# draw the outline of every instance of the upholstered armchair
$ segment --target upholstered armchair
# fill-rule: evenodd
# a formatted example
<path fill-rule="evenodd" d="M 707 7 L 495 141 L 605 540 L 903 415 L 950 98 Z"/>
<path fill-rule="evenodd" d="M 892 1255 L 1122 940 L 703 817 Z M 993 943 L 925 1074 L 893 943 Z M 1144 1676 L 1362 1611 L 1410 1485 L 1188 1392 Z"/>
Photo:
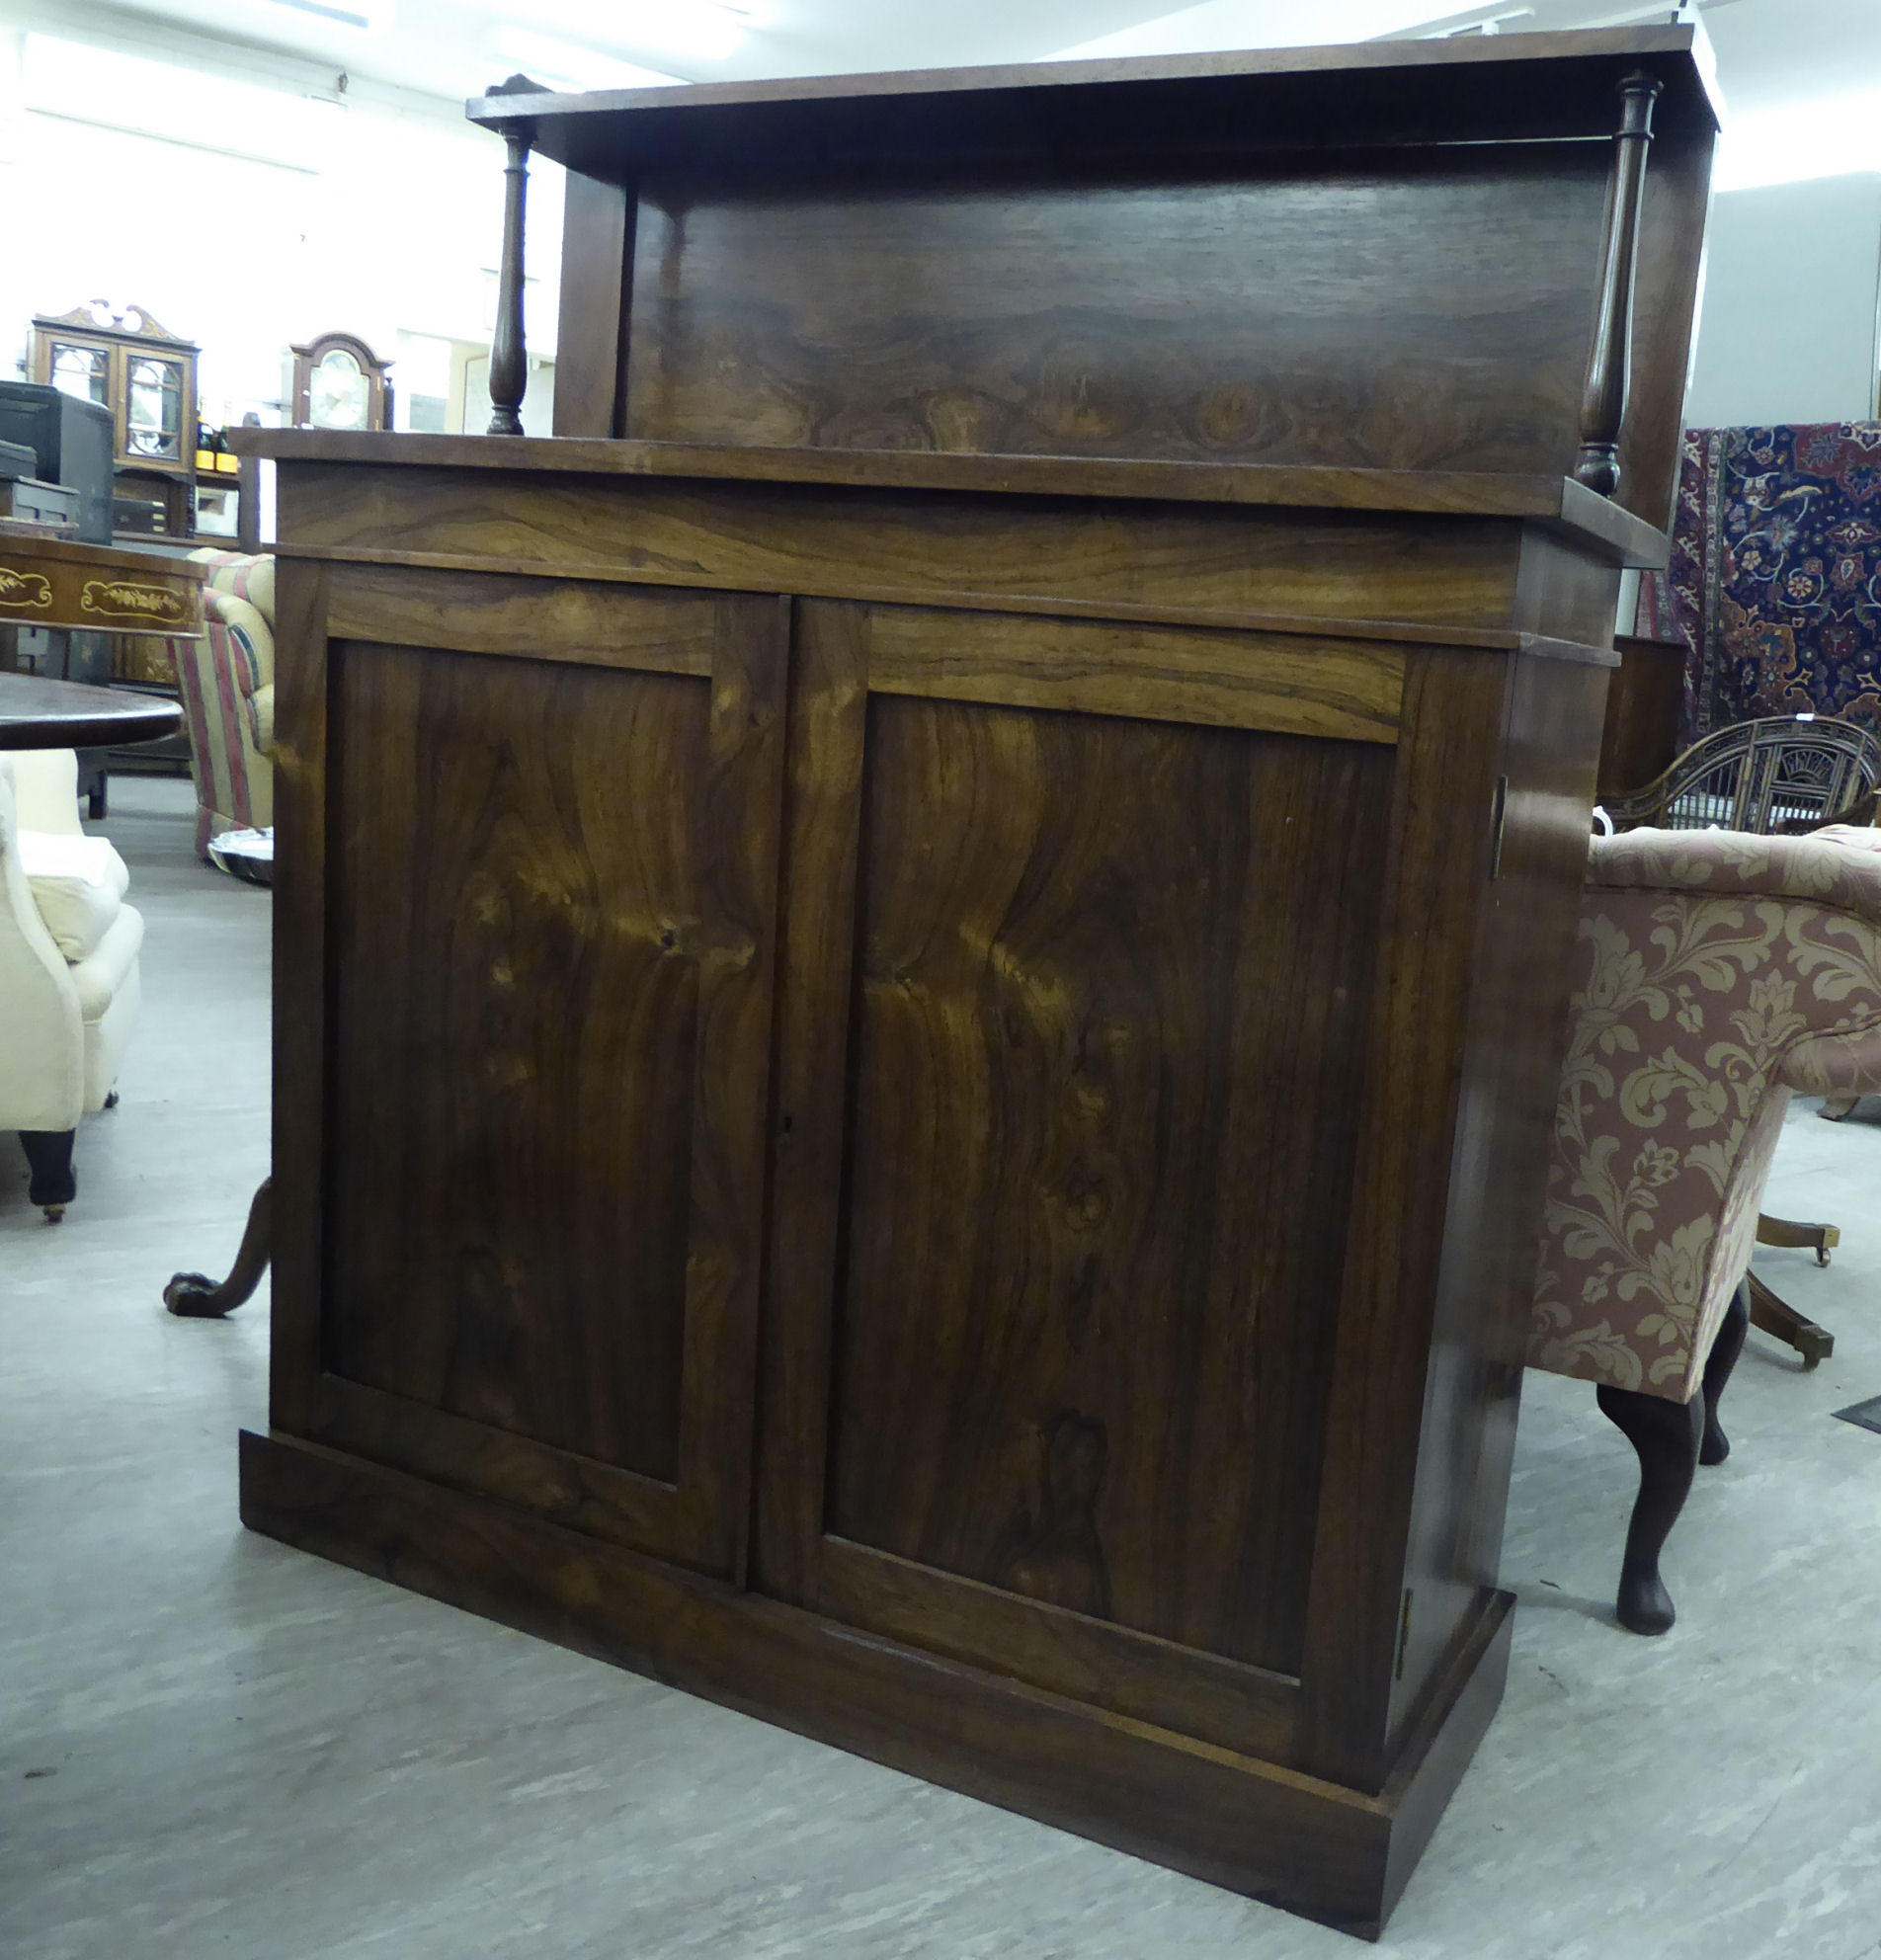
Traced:
<path fill-rule="evenodd" d="M 77 757 L 68 751 L 0 753 L 0 1128 L 19 1131 L 31 1172 L 30 1198 L 56 1224 L 77 1191 L 71 1153 L 80 1115 L 115 1102 L 114 1085 L 139 1006 L 142 918 L 124 899 L 129 874 L 108 841 L 84 836 L 77 818 Z"/>
<path fill-rule="evenodd" d="M 1841 1095 L 1881 1090 L 1881 831 L 1838 826 L 1804 837 L 1762 837 L 1724 831 L 1637 830 L 1595 841 L 1576 955 L 1570 1043 L 1561 1083 L 1528 1363 L 1597 1384 L 1601 1409 L 1630 1439 L 1641 1461 L 1641 1485 L 1624 1556 L 1616 1609 L 1622 1624 L 1642 1634 L 1666 1631 L 1675 1617 L 1657 1563 L 1700 1462 L 1720 1462 L 1729 1449 L 1716 1408 L 1746 1334 L 1746 1285 L 1760 1198 L 1791 1093 Z"/>
<path fill-rule="evenodd" d="M 181 697 L 189 732 L 198 806 L 196 849 L 206 858 L 209 838 L 231 829 L 272 826 L 272 758 L 274 747 L 274 558 L 204 549 L 190 555 L 209 568 L 204 591 L 204 631 L 198 639 L 173 641 Z"/>

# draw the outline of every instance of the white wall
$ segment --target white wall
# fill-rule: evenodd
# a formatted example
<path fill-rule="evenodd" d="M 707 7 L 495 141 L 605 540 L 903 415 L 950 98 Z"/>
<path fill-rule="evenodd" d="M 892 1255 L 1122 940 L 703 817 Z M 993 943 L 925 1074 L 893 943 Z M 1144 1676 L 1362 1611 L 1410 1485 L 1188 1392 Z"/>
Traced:
<path fill-rule="evenodd" d="M 285 69 L 280 90 L 103 48 L 0 32 L 0 207 L 8 211 L 9 250 L 0 259 L 0 374 L 22 373 L 33 313 L 63 313 L 96 297 L 140 305 L 171 332 L 200 343 L 202 417 L 212 425 L 282 401 L 287 348 L 330 329 L 357 333 L 387 359 L 413 336 L 487 343 L 493 323 L 503 197 L 503 143 L 452 119 L 449 104 L 424 115 L 313 96 Z M 527 327 L 532 356 L 553 355 L 560 245 L 561 172 L 541 160 L 532 164 Z"/>
<path fill-rule="evenodd" d="M 1685 420 L 1692 427 L 1863 420 L 1875 416 L 1878 368 L 1877 309 L 1881 301 L 1881 174 L 1868 173 L 1719 193 L 1713 198 L 1707 240 L 1705 285 Z"/>

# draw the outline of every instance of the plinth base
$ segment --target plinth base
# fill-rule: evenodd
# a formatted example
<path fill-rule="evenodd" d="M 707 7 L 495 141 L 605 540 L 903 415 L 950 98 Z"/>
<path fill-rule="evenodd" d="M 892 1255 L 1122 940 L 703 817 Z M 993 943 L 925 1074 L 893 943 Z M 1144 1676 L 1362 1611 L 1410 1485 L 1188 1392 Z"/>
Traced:
<path fill-rule="evenodd" d="M 1496 1593 L 1380 1794 L 1370 1796 L 872 1635 L 579 1535 L 509 1506 L 456 1492 L 294 1437 L 241 1435 L 241 1507 L 245 1524 L 279 1540 L 935 1782 L 1368 1939 L 1377 1937 L 1501 1699 L 1508 1669 L 1513 1599 Z"/>

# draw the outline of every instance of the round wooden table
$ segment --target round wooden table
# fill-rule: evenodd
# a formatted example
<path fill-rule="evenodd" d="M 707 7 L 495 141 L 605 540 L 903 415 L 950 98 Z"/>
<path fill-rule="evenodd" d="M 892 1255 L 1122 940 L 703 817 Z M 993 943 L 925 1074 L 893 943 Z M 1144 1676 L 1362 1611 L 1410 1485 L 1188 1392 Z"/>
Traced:
<path fill-rule="evenodd" d="M 0 750 L 116 747 L 160 739 L 178 732 L 184 722 L 180 703 L 162 697 L 22 674 L 0 673 Z"/>

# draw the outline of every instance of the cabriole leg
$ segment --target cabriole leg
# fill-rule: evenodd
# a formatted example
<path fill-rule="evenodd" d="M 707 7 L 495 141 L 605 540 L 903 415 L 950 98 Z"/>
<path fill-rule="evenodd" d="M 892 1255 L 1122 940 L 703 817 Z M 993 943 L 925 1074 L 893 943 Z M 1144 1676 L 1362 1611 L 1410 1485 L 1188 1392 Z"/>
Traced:
<path fill-rule="evenodd" d="M 1615 1611 L 1621 1625 L 1639 1634 L 1656 1636 L 1675 1624 L 1676 1611 L 1658 1571 L 1661 1550 L 1687 1498 L 1696 1467 L 1705 1421 L 1704 1397 L 1699 1394 L 1686 1404 L 1603 1385 L 1597 1389 L 1598 1406 L 1632 1443 L 1641 1464 L 1640 1488 L 1629 1525 Z"/>
<path fill-rule="evenodd" d="M 171 1313 L 180 1317 L 212 1318 L 224 1316 L 250 1299 L 269 1264 L 272 1253 L 271 1179 L 265 1179 L 255 1193 L 239 1250 L 228 1277 L 218 1284 L 201 1272 L 178 1272 L 164 1289 L 164 1303 Z"/>
<path fill-rule="evenodd" d="M 1740 1283 L 1720 1327 L 1705 1367 L 1701 1395 L 1704 1411 L 1703 1430 L 1699 1456 L 1700 1463 L 1709 1467 L 1726 1461 L 1731 1445 L 1719 1423 L 1718 1406 L 1742 1350 L 1750 1323 L 1750 1289 L 1748 1279 Z"/>

